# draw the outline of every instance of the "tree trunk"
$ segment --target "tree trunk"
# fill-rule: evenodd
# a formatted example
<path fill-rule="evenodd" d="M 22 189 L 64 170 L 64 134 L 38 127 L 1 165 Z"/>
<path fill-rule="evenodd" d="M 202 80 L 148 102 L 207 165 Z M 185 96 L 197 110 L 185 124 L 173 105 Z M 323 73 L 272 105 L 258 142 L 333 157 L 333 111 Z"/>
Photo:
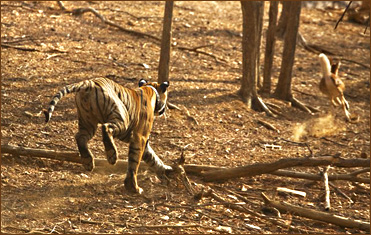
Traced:
<path fill-rule="evenodd" d="M 241 1 L 241 5 L 243 18 L 243 37 L 242 41 L 243 55 L 243 73 L 241 81 L 241 87 L 238 93 L 241 95 L 242 101 L 246 103 L 249 108 L 252 108 L 253 99 L 257 97 L 256 85 L 257 79 L 259 75 L 259 51 L 261 36 L 261 25 L 262 11 L 264 2 L 252 1 Z"/>
<path fill-rule="evenodd" d="M 159 65 L 158 76 L 158 83 L 162 83 L 169 80 L 169 64 L 170 60 L 171 36 L 171 29 L 173 10 L 173 1 L 166 1 L 165 4 L 165 8 L 163 24 L 163 29 L 161 43 L 161 48 Z"/>
<path fill-rule="evenodd" d="M 269 23 L 267 31 L 266 41 L 266 45 L 264 63 L 264 77 L 262 91 L 263 93 L 270 94 L 271 90 L 271 79 L 273 60 L 274 56 L 275 38 L 277 20 L 278 6 L 278 2 L 276 1 L 271 1 L 270 3 L 269 14 Z"/>
<path fill-rule="evenodd" d="M 292 100 L 291 86 L 293 65 L 295 56 L 296 40 L 298 32 L 301 8 L 301 2 L 295 2 L 286 2 L 288 10 L 288 18 L 286 32 L 284 39 L 284 46 L 282 58 L 281 69 L 278 83 L 275 92 L 275 96 L 281 99 L 286 100 Z"/>
<path fill-rule="evenodd" d="M 289 1 L 282 1 L 282 9 L 280 17 L 278 23 L 276 31 L 276 34 L 278 38 L 282 39 L 286 32 L 287 25 L 288 21 L 289 13 L 289 7 L 291 2 Z"/>

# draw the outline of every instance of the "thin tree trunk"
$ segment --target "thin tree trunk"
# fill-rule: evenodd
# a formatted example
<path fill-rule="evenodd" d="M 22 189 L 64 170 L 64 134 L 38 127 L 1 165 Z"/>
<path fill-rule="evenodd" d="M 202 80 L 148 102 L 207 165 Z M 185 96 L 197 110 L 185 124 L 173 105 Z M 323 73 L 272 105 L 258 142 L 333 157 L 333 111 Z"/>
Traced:
<path fill-rule="evenodd" d="M 287 25 L 289 14 L 289 10 L 290 2 L 288 1 L 282 1 L 282 9 L 280 17 L 278 23 L 277 27 L 276 32 L 278 38 L 283 38 L 286 32 Z"/>
<path fill-rule="evenodd" d="M 163 29 L 161 43 L 161 48 L 159 65 L 158 76 L 158 83 L 162 83 L 169 80 L 169 64 L 170 60 L 171 36 L 171 29 L 173 10 L 173 1 L 166 1 L 165 4 L 165 8 L 163 24 Z"/>
<path fill-rule="evenodd" d="M 282 58 L 281 69 L 278 83 L 275 92 L 275 96 L 281 99 L 286 100 L 292 100 L 291 86 L 292 78 L 292 72 L 295 58 L 296 40 L 298 32 L 301 8 L 301 2 L 288 2 L 285 4 L 289 4 L 288 9 L 289 13 L 288 19 L 285 37 L 284 40 L 284 46 Z"/>
<path fill-rule="evenodd" d="M 262 91 L 263 93 L 270 94 L 271 90 L 271 79 L 273 60 L 274 56 L 275 40 L 276 26 L 277 22 L 278 6 L 278 2 L 276 1 L 271 1 L 270 3 L 269 14 L 269 23 L 267 31 L 266 41 L 266 45 L 264 63 L 264 77 Z"/>
<path fill-rule="evenodd" d="M 256 72 L 257 85 L 259 88 L 259 90 L 262 86 L 262 78 L 260 75 L 260 57 L 262 34 L 263 23 L 264 9 L 264 3 L 263 1 L 261 5 L 258 5 L 258 13 L 256 17 L 257 24 L 257 28 L 256 47 L 257 53 L 255 58 L 256 60 L 256 68 L 255 66 Z"/>
<path fill-rule="evenodd" d="M 261 10 L 263 6 L 264 2 L 250 1 L 241 1 L 241 5 L 243 18 L 243 37 L 242 41 L 243 55 L 243 73 L 241 81 L 241 87 L 239 93 L 241 96 L 242 100 L 246 103 L 249 108 L 252 108 L 252 102 L 253 98 L 257 97 L 256 87 L 256 83 L 258 75 L 258 59 L 260 42 L 261 36 L 261 32 L 259 35 L 259 20 L 261 16 Z"/>

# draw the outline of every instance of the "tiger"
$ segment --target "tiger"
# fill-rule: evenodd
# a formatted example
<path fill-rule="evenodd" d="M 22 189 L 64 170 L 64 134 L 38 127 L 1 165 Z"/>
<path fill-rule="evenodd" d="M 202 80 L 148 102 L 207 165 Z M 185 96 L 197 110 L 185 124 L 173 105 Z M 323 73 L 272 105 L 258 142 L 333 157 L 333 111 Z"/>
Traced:
<path fill-rule="evenodd" d="M 133 89 L 125 87 L 107 78 L 96 78 L 65 86 L 54 95 L 47 110 L 43 109 L 45 116 L 45 122 L 48 123 L 57 104 L 64 96 L 71 93 L 75 93 L 75 104 L 77 109 L 78 119 L 78 131 L 75 136 L 75 138 L 80 155 L 82 164 L 87 171 L 91 171 L 95 168 L 94 161 L 94 156 L 88 148 L 88 141 L 95 135 L 99 123 L 101 125 L 103 141 L 106 157 L 108 162 L 113 165 L 117 162 L 118 154 L 114 139 L 118 139 L 129 144 L 127 173 L 124 182 L 124 186 L 127 191 L 131 193 L 142 193 L 143 189 L 138 186 L 137 181 L 137 173 L 141 160 L 147 163 L 154 172 L 161 177 L 172 172 L 172 167 L 165 164 L 156 154 L 149 144 L 149 137 L 155 116 L 162 116 L 165 112 L 168 93 L 169 82 L 166 81 L 161 84 L 140 79 L 138 89 Z"/>

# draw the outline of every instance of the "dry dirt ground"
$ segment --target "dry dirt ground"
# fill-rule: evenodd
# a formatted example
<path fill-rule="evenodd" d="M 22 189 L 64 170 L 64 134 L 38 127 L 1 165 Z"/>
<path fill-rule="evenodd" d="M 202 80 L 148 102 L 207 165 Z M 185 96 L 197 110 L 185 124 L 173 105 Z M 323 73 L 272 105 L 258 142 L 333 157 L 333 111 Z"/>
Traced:
<path fill-rule="evenodd" d="M 216 57 L 174 48 L 171 53 L 170 74 L 170 101 L 183 109 L 187 109 L 195 120 L 188 118 L 184 111 L 169 110 L 166 117 L 157 118 L 150 138 L 155 152 L 168 164 L 179 157 L 182 148 L 186 146 L 187 163 L 230 167 L 258 163 L 272 162 L 284 158 L 301 158 L 309 155 L 318 156 L 340 153 L 343 158 L 369 158 L 370 146 L 370 97 L 369 93 L 370 63 L 370 30 L 363 34 L 365 26 L 349 22 L 346 18 L 335 31 L 334 26 L 343 9 L 318 10 L 303 8 L 299 30 L 308 41 L 344 57 L 340 73 L 347 86 L 345 96 L 351 106 L 351 111 L 360 117 L 359 123 L 347 123 L 339 107 L 332 116 L 328 100 L 319 91 L 320 70 L 317 55 L 297 46 L 292 88 L 296 98 L 321 110 L 313 116 L 291 107 L 289 103 L 272 98 L 262 97 L 265 101 L 279 106 L 283 114 L 275 118 L 267 116 L 263 113 L 247 109 L 236 94 L 239 89 L 242 69 L 241 38 L 242 27 L 240 2 L 175 2 L 174 9 L 172 43 L 179 47 L 197 48 Z M 128 195 L 122 187 L 126 169 L 114 174 L 88 173 L 78 164 L 21 156 L 1 154 L 1 233 L 217 233 L 221 232 L 246 233 L 365 233 L 361 230 L 346 228 L 305 218 L 289 213 L 281 213 L 281 219 L 274 212 L 266 215 L 298 230 L 275 224 L 247 213 L 239 212 L 210 198 L 203 198 L 197 202 L 182 188 L 176 187 L 175 182 L 168 186 L 160 184 L 154 174 L 147 172 L 139 174 L 139 185 L 144 188 L 146 197 Z M 74 139 L 77 122 L 73 96 L 68 96 L 58 104 L 50 123 L 46 125 L 40 111 L 47 106 L 52 96 L 65 85 L 96 77 L 107 77 L 134 89 L 140 78 L 156 81 L 160 47 L 157 40 L 124 32 L 103 23 L 91 13 L 78 16 L 62 12 L 56 2 L 7 2 L 1 1 L 1 143 L 26 147 L 59 150 L 77 150 Z M 198 177 L 190 176 L 191 181 L 198 185 L 208 185 L 227 201 L 234 203 L 241 202 L 224 190 L 229 189 L 242 195 L 249 201 L 244 207 L 261 214 L 266 213 L 261 196 L 262 192 L 278 200 L 324 212 L 324 187 L 322 182 L 282 177 L 267 174 L 249 178 L 242 178 L 221 183 L 205 183 Z M 164 2 L 85 2 L 65 2 L 65 8 L 93 7 L 108 19 L 127 29 L 161 37 Z M 334 181 L 335 186 L 352 199 L 353 204 L 331 187 L 331 214 L 370 222 L 370 184 Z M 282 40 L 277 40 L 273 73 L 273 86 L 277 83 L 281 62 Z M 103 146 L 99 132 L 89 145 L 97 158 L 104 158 Z M 307 192 L 306 198 L 275 193 L 278 186 Z M 292 170 L 319 174 L 319 168 L 301 167 Z M 345 173 L 357 170 L 333 167 L 328 174 Z M 276 127 L 280 133 L 268 129 L 257 121 L 263 119 Z M 126 159 L 127 145 L 123 144 L 118 147 L 121 159 Z M 308 147 L 284 140 L 306 142 Z M 280 149 L 269 148 L 264 145 L 280 145 Z M 265 13 L 264 31 L 269 23 Z M 369 171 L 359 176 L 370 178 Z"/>

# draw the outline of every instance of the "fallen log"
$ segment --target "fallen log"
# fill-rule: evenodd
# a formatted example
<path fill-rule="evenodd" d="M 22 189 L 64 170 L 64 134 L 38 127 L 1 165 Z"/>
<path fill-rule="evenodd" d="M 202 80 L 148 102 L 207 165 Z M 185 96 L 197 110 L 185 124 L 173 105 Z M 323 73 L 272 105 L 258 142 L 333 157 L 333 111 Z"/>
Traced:
<path fill-rule="evenodd" d="M 6 153 L 18 156 L 20 155 L 25 156 L 46 158 L 56 160 L 71 162 L 80 164 L 80 157 L 78 151 L 60 151 L 41 149 L 37 149 L 17 146 L 9 145 L 1 145 L 1 154 Z M 357 177 L 357 174 L 370 171 L 370 159 L 343 159 L 335 165 L 342 167 L 368 167 L 348 174 L 333 174 L 328 176 L 329 181 L 340 180 L 345 180 L 355 182 L 366 183 L 370 184 L 370 178 L 365 178 Z M 272 170 L 270 166 L 277 163 L 268 163 L 266 164 L 255 164 L 241 167 L 244 169 L 248 168 L 255 169 L 255 172 L 245 172 L 251 174 L 245 176 L 253 176 L 259 174 L 263 174 L 267 173 L 275 175 L 289 177 L 320 181 L 322 179 L 320 175 L 284 170 Z M 99 173 L 112 173 L 125 172 L 127 165 L 127 160 L 118 160 L 115 165 L 110 165 L 106 159 L 95 158 L 95 167 L 94 172 Z M 222 172 L 222 174 L 236 168 L 228 168 L 224 167 L 189 164 L 185 164 L 184 167 L 186 173 L 203 177 L 209 173 Z M 140 164 L 139 170 L 147 170 L 148 166 L 145 164 Z M 297 159 L 282 159 L 277 162 L 284 160 L 289 161 Z M 329 165 L 328 160 L 322 165 Z M 302 160 L 306 159 L 298 159 L 298 164 Z M 284 168 L 285 163 L 280 166 Z M 305 166 L 303 165 L 297 164 L 297 166 Z M 316 166 L 314 165 L 306 164 L 309 166 Z"/>
<path fill-rule="evenodd" d="M 292 205 L 288 203 L 275 201 L 270 199 L 263 193 L 261 195 L 263 199 L 266 204 L 275 208 L 283 212 L 285 211 L 296 214 L 296 215 L 301 216 L 312 219 L 328 223 L 331 223 L 342 227 L 355 228 L 360 229 L 366 231 L 370 231 L 370 223 L 358 220 L 353 220 L 349 218 L 344 217 L 335 215 L 325 212 L 315 210 Z"/>
<path fill-rule="evenodd" d="M 1 153 L 8 153 L 17 156 L 30 156 L 46 158 L 57 160 L 72 162 L 77 163 L 81 163 L 80 160 L 79 153 L 76 151 L 60 151 L 41 149 L 37 149 L 18 146 L 8 145 L 1 145 Z"/>
<path fill-rule="evenodd" d="M 285 168 L 310 166 L 312 167 L 319 166 L 323 166 L 330 165 L 340 167 L 370 167 L 370 159 L 346 159 L 338 157 L 330 156 L 322 156 L 324 157 L 302 158 L 286 158 L 270 163 L 258 163 L 256 164 L 230 168 L 224 170 L 208 171 L 201 175 L 205 181 L 223 181 L 236 178 L 243 177 L 249 177 L 264 174 L 271 173 L 279 169 Z"/>

